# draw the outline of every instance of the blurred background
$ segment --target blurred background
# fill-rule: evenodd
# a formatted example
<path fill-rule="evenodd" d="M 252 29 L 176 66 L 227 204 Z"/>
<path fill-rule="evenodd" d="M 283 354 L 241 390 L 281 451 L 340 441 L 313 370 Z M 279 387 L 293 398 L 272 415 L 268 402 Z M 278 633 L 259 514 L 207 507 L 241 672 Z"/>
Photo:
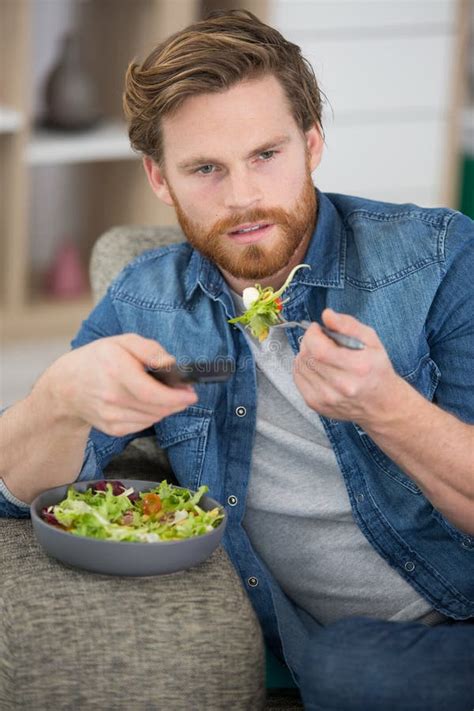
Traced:
<path fill-rule="evenodd" d="M 149 188 L 138 156 L 131 151 L 122 115 L 121 98 L 124 76 L 129 60 L 144 57 L 163 38 L 216 8 L 246 7 L 300 46 L 312 65 L 328 100 L 325 109 L 326 152 L 313 179 L 320 189 L 397 202 L 413 202 L 425 206 L 450 206 L 474 217 L 474 0 L 233 0 L 0 0 L 0 254 L 1 404 L 7 406 L 27 394 L 39 374 L 69 347 L 69 342 L 92 307 L 87 272 L 91 248 L 98 237 L 110 227 L 121 224 L 174 224 L 174 212 L 160 204 Z"/>

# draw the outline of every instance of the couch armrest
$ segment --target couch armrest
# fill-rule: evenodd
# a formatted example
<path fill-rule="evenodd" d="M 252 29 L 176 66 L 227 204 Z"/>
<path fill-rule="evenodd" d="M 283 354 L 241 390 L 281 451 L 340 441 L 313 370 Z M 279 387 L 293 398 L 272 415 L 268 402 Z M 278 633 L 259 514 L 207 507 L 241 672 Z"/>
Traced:
<path fill-rule="evenodd" d="M 261 629 L 244 589 L 223 548 L 218 548 L 207 561 L 189 570 L 170 575 L 133 578 L 98 575 L 67 567 L 47 556 L 35 541 L 30 520 L 0 519 L 0 703 L 2 711 L 24 708 L 70 710 L 105 709 L 143 711 L 205 709 L 260 709 L 264 707 L 264 652 Z"/>

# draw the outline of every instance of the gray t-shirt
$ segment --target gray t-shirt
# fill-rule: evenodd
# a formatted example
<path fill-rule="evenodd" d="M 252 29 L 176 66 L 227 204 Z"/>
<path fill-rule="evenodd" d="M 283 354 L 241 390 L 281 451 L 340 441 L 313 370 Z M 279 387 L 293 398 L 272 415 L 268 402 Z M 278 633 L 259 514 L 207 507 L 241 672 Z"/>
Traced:
<path fill-rule="evenodd" d="M 353 518 L 347 490 L 335 456 L 318 414 L 307 406 L 293 380 L 292 369 L 294 357 L 284 329 L 275 329 L 262 344 L 245 331 L 256 362 L 258 392 L 256 433 L 246 507 L 246 513 L 243 524 L 253 546 L 289 597 L 322 624 L 328 624 L 340 618 L 361 615 L 390 620 L 406 621 L 422 618 L 433 609 L 375 550 L 363 535 Z M 241 314 L 244 309 L 241 296 L 232 291 L 236 312 Z"/>

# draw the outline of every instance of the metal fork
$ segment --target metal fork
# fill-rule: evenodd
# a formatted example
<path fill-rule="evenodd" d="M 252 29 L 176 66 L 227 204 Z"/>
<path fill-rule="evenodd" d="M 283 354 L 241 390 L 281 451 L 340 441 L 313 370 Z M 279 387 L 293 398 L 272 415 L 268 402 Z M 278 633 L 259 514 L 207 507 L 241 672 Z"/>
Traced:
<path fill-rule="evenodd" d="M 348 348 L 356 350 L 360 350 L 365 348 L 365 344 L 360 340 L 332 330 L 322 325 L 319 326 L 326 335 L 339 345 Z M 299 327 L 307 330 L 313 322 L 307 320 L 297 321 L 287 321 L 282 319 L 282 322 L 270 327 L 273 328 L 280 328 Z"/>

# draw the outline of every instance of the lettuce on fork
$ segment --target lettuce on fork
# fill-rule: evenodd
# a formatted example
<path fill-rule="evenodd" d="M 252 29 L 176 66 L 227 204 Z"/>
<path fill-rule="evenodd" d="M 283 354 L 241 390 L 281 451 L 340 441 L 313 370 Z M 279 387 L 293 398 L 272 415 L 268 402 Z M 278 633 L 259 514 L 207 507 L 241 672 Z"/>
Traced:
<path fill-rule="evenodd" d="M 279 290 L 275 291 L 272 286 L 262 288 L 260 284 L 244 289 L 242 296 L 246 310 L 242 315 L 228 320 L 229 324 L 241 323 L 250 330 L 251 334 L 260 341 L 264 340 L 268 337 L 271 326 L 281 323 L 280 313 L 284 303 L 288 300 L 282 300 L 281 295 L 291 282 L 296 271 L 301 268 L 310 268 L 309 264 L 299 264 L 293 268 L 284 284 Z"/>

